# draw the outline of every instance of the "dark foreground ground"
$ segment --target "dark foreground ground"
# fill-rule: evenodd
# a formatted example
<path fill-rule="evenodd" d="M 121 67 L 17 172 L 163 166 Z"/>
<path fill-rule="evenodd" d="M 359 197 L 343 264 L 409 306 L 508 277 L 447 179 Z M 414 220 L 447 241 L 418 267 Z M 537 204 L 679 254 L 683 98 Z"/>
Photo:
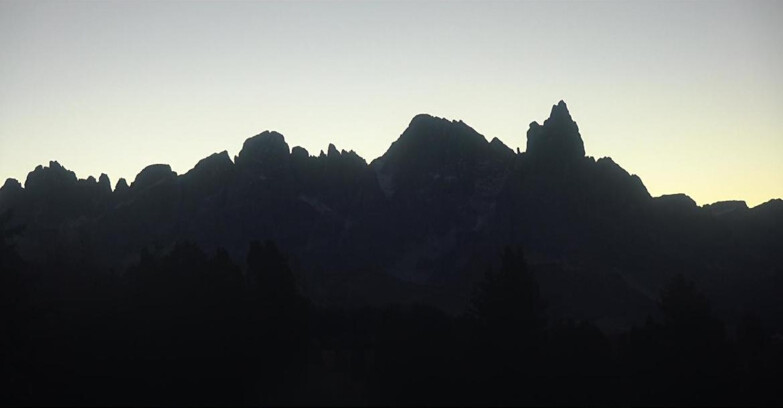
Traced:
<path fill-rule="evenodd" d="M 783 378 L 783 344 L 749 312 L 731 332 L 712 316 L 709 302 L 693 283 L 681 277 L 674 278 L 660 294 L 660 314 L 643 325 L 608 337 L 589 322 L 548 319 L 545 299 L 540 296 L 536 279 L 527 269 L 522 250 L 506 250 L 500 270 L 490 271 L 476 288 L 469 312 L 457 317 L 432 308 L 412 305 L 338 310 L 314 305 L 300 294 L 284 255 L 271 242 L 251 244 L 245 268 L 235 265 L 223 251 L 209 256 L 193 245 L 183 244 L 164 254 L 142 253 L 139 262 L 122 275 L 63 267 L 33 267 L 21 261 L 9 247 L 4 248 L 2 278 L 2 375 L 0 400 L 6 405 L 518 405 L 782 405 L 779 387 Z"/>

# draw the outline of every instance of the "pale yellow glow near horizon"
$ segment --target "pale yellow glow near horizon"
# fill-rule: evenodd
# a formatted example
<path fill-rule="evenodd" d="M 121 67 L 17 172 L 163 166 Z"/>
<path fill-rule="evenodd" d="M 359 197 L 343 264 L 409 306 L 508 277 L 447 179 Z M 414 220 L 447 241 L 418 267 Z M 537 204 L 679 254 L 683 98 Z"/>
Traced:
<path fill-rule="evenodd" d="M 24 179 L 35 166 L 57 160 L 82 178 L 107 172 L 113 184 L 122 176 L 130 182 L 147 164 L 166 163 L 182 175 L 206 155 L 224 150 L 236 156 L 246 138 L 268 129 L 281 132 L 290 146 L 302 145 L 314 156 L 333 142 L 339 149 L 354 150 L 369 162 L 384 153 L 416 114 L 425 113 L 465 122 L 489 139 L 497 137 L 512 148 L 524 150 L 528 123 L 545 120 L 552 105 L 565 99 L 582 133 L 588 156 L 609 156 L 628 171 L 641 177 L 651 194 L 688 193 L 699 205 L 729 199 L 746 200 L 750 206 L 783 196 L 783 42 L 783 2 L 429 2 L 425 3 L 355 2 L 284 3 L 278 2 L 4 2 L 0 3 L 0 178 Z"/>

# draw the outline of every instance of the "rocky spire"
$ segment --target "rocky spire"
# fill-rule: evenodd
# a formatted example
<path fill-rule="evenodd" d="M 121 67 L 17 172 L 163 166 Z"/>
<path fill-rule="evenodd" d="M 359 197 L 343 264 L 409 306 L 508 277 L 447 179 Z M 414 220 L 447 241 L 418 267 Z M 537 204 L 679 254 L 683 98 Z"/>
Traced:
<path fill-rule="evenodd" d="M 568 161 L 584 157 L 585 153 L 584 146 L 577 124 L 572 119 L 565 102 L 561 100 L 558 104 L 553 106 L 549 117 L 542 126 L 536 122 L 532 122 L 527 133 L 527 146 L 526 153 L 537 160 L 552 161 Z"/>
<path fill-rule="evenodd" d="M 327 157 L 339 157 L 340 155 L 339 151 L 337 150 L 334 144 L 330 143 L 328 146 L 327 153 Z"/>

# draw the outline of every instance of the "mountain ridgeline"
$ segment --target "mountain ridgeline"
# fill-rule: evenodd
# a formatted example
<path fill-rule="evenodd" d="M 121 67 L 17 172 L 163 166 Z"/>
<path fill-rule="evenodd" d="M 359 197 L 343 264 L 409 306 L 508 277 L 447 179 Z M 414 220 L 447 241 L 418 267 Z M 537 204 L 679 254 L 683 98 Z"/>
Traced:
<path fill-rule="evenodd" d="M 233 161 L 225 150 L 205 158 L 186 174 L 178 175 L 166 164 L 153 164 L 142 170 L 130 184 L 121 178 L 112 189 L 107 175 L 81 180 L 55 160 L 30 172 L 23 186 L 11 178 L 0 189 L 0 213 L 12 214 L 7 224 L 23 228 L 14 241 L 20 257 L 31 264 L 72 265 L 120 274 L 140 261 L 140 251 L 165 251 L 187 241 L 211 253 L 221 247 L 237 263 L 246 258 L 249 242 L 271 240 L 288 255 L 302 293 L 317 305 L 343 307 L 423 302 L 456 316 L 466 310 L 474 287 L 489 265 L 497 267 L 504 246 L 521 246 L 538 281 L 550 316 L 590 320 L 606 331 L 623 330 L 656 312 L 658 290 L 678 273 L 696 282 L 726 319 L 737 319 L 743 310 L 756 310 L 767 325 L 783 330 L 783 200 L 773 200 L 750 209 L 740 201 L 698 206 L 687 195 L 651 196 L 638 176 L 629 174 L 611 159 L 587 157 L 579 129 L 562 100 L 542 124 L 530 123 L 525 153 L 514 152 L 496 138 L 489 141 L 465 123 L 418 114 L 385 154 L 369 163 L 352 151 L 339 150 L 333 145 L 315 157 L 301 147 L 290 148 L 281 134 L 268 131 L 247 139 Z"/>

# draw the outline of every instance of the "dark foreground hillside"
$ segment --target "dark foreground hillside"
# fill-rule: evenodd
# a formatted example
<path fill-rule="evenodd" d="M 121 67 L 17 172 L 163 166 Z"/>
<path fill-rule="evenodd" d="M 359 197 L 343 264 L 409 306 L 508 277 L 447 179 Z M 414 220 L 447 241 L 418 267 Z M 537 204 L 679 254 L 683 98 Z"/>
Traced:
<path fill-rule="evenodd" d="M 521 250 L 508 248 L 500 256 L 500 267 L 489 270 L 476 287 L 467 313 L 454 317 L 426 305 L 343 308 L 318 307 L 302 296 L 285 257 L 274 243 L 251 243 L 243 268 L 233 263 L 224 250 L 208 255 L 193 244 L 180 244 L 160 253 L 141 252 L 140 260 L 119 277 L 54 265 L 34 267 L 17 258 L 6 242 L 3 247 L 2 400 L 7 405 L 521 405 L 781 405 L 779 385 L 783 375 L 783 343 L 750 311 L 732 331 L 716 316 L 699 288 L 679 274 L 661 290 L 656 317 L 626 331 L 608 336 L 589 321 L 547 318 L 547 304 Z"/>
<path fill-rule="evenodd" d="M 562 101 L 543 124 L 531 123 L 525 153 L 514 152 L 497 139 L 489 141 L 466 124 L 419 114 L 383 156 L 371 162 L 333 146 L 316 157 L 299 147 L 289 148 L 281 134 L 268 131 L 247 140 L 233 161 L 225 152 L 207 157 L 183 176 L 160 164 L 147 167 L 130 184 L 120 179 L 113 190 L 107 176 L 82 180 L 56 162 L 32 170 L 23 186 L 11 178 L 0 188 L 1 402 L 12 405 L 413 405 L 563 405 L 781 405 L 777 387 L 783 376 L 783 201 L 777 199 L 750 209 L 742 202 L 725 202 L 699 207 L 686 195 L 651 197 L 641 180 L 609 159 L 588 157 L 576 124 Z"/>

